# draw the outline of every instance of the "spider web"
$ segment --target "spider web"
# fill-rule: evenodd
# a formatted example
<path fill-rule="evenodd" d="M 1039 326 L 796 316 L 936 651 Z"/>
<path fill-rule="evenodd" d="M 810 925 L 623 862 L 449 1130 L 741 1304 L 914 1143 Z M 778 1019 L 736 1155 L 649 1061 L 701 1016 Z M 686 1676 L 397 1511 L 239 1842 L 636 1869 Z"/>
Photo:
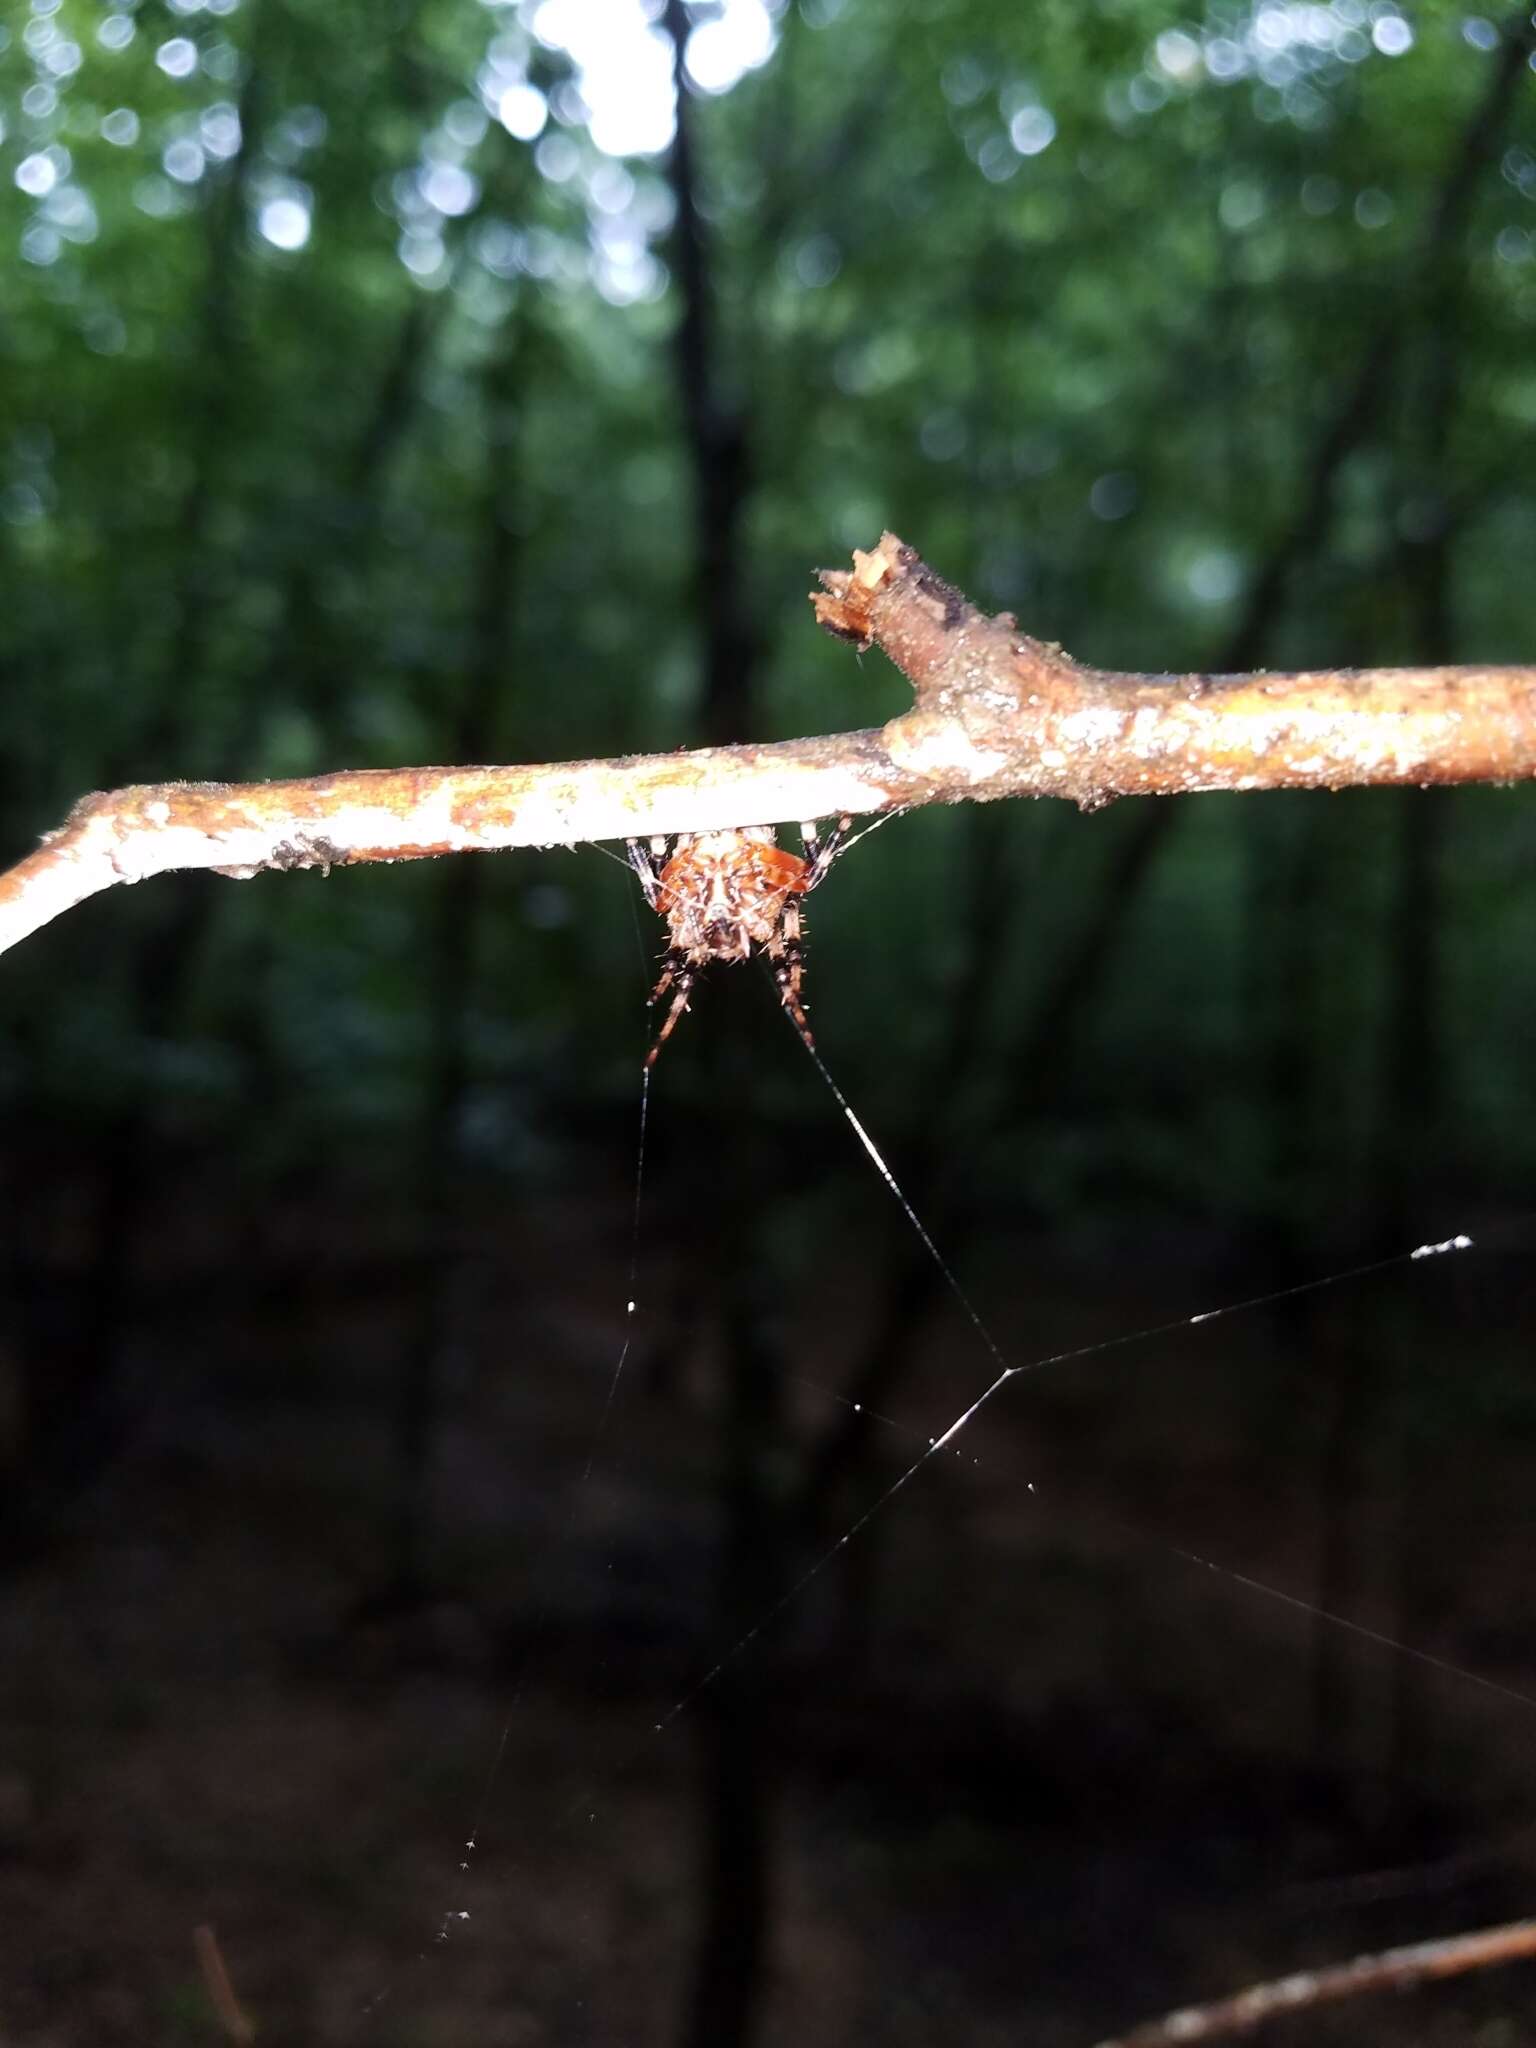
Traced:
<path fill-rule="evenodd" d="M 1431 1263 L 1473 1248 L 1463 1231 L 1380 1258 L 1038 1357 L 1012 1363 L 960 1283 L 882 1154 L 818 1053 L 807 1045 L 808 1055 L 871 1166 L 960 1308 L 991 1370 L 988 1380 L 931 1435 L 883 1412 L 870 1419 L 909 1449 L 901 1468 L 785 1588 L 694 1677 L 673 1690 L 665 1707 L 628 1746 L 609 1756 L 562 1809 L 555 1824 L 560 1830 L 593 1818 L 603 1787 L 621 1779 L 808 1595 L 812 1585 L 940 1458 L 979 1463 L 969 1451 L 972 1427 L 1007 1386 L 1029 1374 L 1067 1366 L 1367 1279 L 1405 1265 Z M 1301 1594 L 1121 1519 L 1097 1515 L 1098 1524 L 1121 1540 L 1218 1579 L 1247 1594 L 1309 1617 L 1343 1634 L 1525 1710 L 1536 1705 L 1531 1695 L 1353 1617 L 1329 1611 Z M 563 1534 L 569 1536 L 580 1493 L 588 1486 L 608 1428 L 633 1333 L 640 1265 L 641 1205 L 649 1095 L 647 1070 L 642 1089 L 624 1342 L 604 1396 L 580 1477 L 566 1512 Z M 509 1766 L 515 1719 L 527 1677 L 526 1667 L 517 1683 L 464 1849 L 452 1902 L 438 1923 L 437 1945 L 464 1930 L 472 1860 L 488 1824 L 494 1824 L 497 1790 Z M 823 1401 L 858 1408 L 844 1393 L 798 1372 L 789 1377 Z M 1047 1491 L 1031 1478 L 1020 1482 L 1034 1500 L 1045 1506 Z"/>

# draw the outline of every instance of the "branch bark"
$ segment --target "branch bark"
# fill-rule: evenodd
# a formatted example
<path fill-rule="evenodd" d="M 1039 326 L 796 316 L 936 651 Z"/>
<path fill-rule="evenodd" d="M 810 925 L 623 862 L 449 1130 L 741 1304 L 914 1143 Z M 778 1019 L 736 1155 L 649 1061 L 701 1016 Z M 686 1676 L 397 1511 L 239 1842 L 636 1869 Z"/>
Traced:
<path fill-rule="evenodd" d="M 1449 1938 L 1425 1942 L 1358 1957 L 1342 1965 L 1302 1972 L 1251 1987 L 1229 1998 L 1199 2007 L 1185 2008 L 1133 2029 L 1129 2034 L 1099 2043 L 1097 2048 L 1175 2048 L 1175 2044 L 1197 2043 L 1248 2032 L 1278 2016 L 1357 1995 L 1387 1990 L 1404 1991 L 1423 1983 L 1536 1956 L 1536 1921 L 1526 1920 Z"/>
<path fill-rule="evenodd" d="M 1517 780 L 1536 775 L 1536 666 L 1306 671 L 1225 676 L 1135 674 L 1092 669 L 1022 632 L 1006 613 L 989 619 L 889 532 L 848 571 L 824 571 L 812 601 L 821 625 L 862 649 L 878 644 L 913 684 L 915 704 L 881 728 L 771 744 L 534 766 L 371 769 L 260 784 L 163 783 L 86 796 L 39 849 L 0 878 L 0 951 L 104 888 L 176 869 L 205 868 L 236 879 L 281 870 L 888 812 L 929 803 L 1052 795 L 1094 810 L 1121 795 Z"/>

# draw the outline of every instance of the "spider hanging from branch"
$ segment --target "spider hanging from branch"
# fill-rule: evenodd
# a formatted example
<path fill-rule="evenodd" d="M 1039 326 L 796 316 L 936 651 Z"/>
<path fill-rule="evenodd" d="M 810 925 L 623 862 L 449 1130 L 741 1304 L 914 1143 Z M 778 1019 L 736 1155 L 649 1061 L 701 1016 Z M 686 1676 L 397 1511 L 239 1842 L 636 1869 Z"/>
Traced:
<path fill-rule="evenodd" d="M 628 841 L 628 856 L 650 906 L 667 921 L 669 942 L 651 1002 L 654 1006 L 671 990 L 673 999 L 645 1063 L 652 1066 L 686 1008 L 697 974 L 713 960 L 745 961 L 757 946 L 770 958 L 783 1007 L 808 1047 L 814 1044 L 801 997 L 803 962 L 800 899 L 824 880 L 834 860 L 847 848 L 852 819 L 844 816 L 823 840 L 814 822 L 800 825 L 804 857 L 777 846 L 773 828 L 757 826 L 679 836 L 669 850 L 666 839 L 653 839 L 648 849 L 635 840 Z"/>

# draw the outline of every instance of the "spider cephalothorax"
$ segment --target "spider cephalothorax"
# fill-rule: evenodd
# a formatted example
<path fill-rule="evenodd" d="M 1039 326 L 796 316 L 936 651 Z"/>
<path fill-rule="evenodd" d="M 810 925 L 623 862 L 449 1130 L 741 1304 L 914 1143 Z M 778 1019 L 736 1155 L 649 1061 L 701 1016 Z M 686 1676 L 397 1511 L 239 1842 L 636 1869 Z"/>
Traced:
<path fill-rule="evenodd" d="M 808 1045 L 812 1040 L 800 993 L 803 969 L 800 899 L 824 878 L 852 821 L 844 817 L 824 841 L 813 824 L 802 824 L 803 858 L 777 846 L 772 828 L 757 826 L 680 836 L 670 847 L 665 839 L 652 839 L 649 850 L 629 841 L 629 857 L 651 907 L 666 919 L 670 941 L 651 1003 L 673 990 L 672 1002 L 646 1062 L 652 1064 L 687 1006 L 696 974 L 712 960 L 745 960 L 757 946 L 769 956 L 784 1007 Z"/>

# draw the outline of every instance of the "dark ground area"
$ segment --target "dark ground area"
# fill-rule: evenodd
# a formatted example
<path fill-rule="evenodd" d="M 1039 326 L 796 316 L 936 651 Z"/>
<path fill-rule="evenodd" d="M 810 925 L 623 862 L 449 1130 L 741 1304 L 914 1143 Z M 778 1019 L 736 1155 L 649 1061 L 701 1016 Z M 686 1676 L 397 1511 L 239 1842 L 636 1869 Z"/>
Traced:
<path fill-rule="evenodd" d="M 1520 1914 L 1532 1897 L 1531 1708 L 1326 1628 L 1167 1547 L 1313 1598 L 1342 1542 L 1348 1612 L 1469 1670 L 1536 1695 L 1528 1448 L 1506 1413 L 1486 1416 L 1476 1453 L 1405 1461 L 1382 1434 L 1401 1342 L 1453 1375 L 1526 1356 L 1526 1262 L 1493 1249 L 1393 1269 L 1292 1306 L 1205 1325 L 1012 1382 L 703 1693 L 692 1692 L 726 1645 L 712 1637 L 714 1385 L 707 1330 L 663 1366 L 660 1308 L 687 1278 L 686 1237 L 641 1265 L 639 1336 L 587 1483 L 580 1484 L 620 1338 L 630 1191 L 601 1154 L 537 1199 L 483 1213 L 459 1248 L 452 1391 L 433 1466 L 429 1587 L 409 1603 L 378 1600 L 394 1499 L 381 1377 L 412 1295 L 388 1215 L 320 1190 L 267 1222 L 262 1266 L 242 1270 L 241 1218 L 201 1167 L 164 1177 L 141 1235 L 142 1318 L 127 1403 L 95 1475 L 58 1473 L 47 1531 L 11 1562 L 0 1598 L 0 2007 L 9 2048 L 218 2039 L 194 1958 L 193 1928 L 211 1923 L 262 2038 L 287 2042 L 664 2042 L 675 2038 L 698 1925 L 699 1761 L 743 1685 L 760 1711 L 773 1843 L 763 2040 L 1088 2044 L 1111 2026 L 1294 1967 Z M 1257 1275 L 1228 1246 L 1168 1238 L 1024 1246 L 965 1275 L 1013 1360 L 1110 1336 L 1251 1293 Z M 1297 2022 L 1274 2039 L 1496 2044 L 1526 2037 L 1530 1981 L 1515 1970 Z M 789 1405 L 802 1440 L 827 1427 L 842 1369 L 884 1197 L 871 1193 L 791 1318 Z M 993 1375 L 980 1342 L 945 1308 L 894 1408 L 919 1433 L 947 1424 Z M 884 1429 L 839 1518 L 845 1527 L 921 1450 L 921 1436 Z M 1326 1511 L 1327 1412 L 1353 1383 L 1345 1531 Z M 658 1176 L 646 1212 L 676 1225 L 677 1183 Z M 478 1844 L 462 1889 L 453 1869 L 472 1823 Z"/>

